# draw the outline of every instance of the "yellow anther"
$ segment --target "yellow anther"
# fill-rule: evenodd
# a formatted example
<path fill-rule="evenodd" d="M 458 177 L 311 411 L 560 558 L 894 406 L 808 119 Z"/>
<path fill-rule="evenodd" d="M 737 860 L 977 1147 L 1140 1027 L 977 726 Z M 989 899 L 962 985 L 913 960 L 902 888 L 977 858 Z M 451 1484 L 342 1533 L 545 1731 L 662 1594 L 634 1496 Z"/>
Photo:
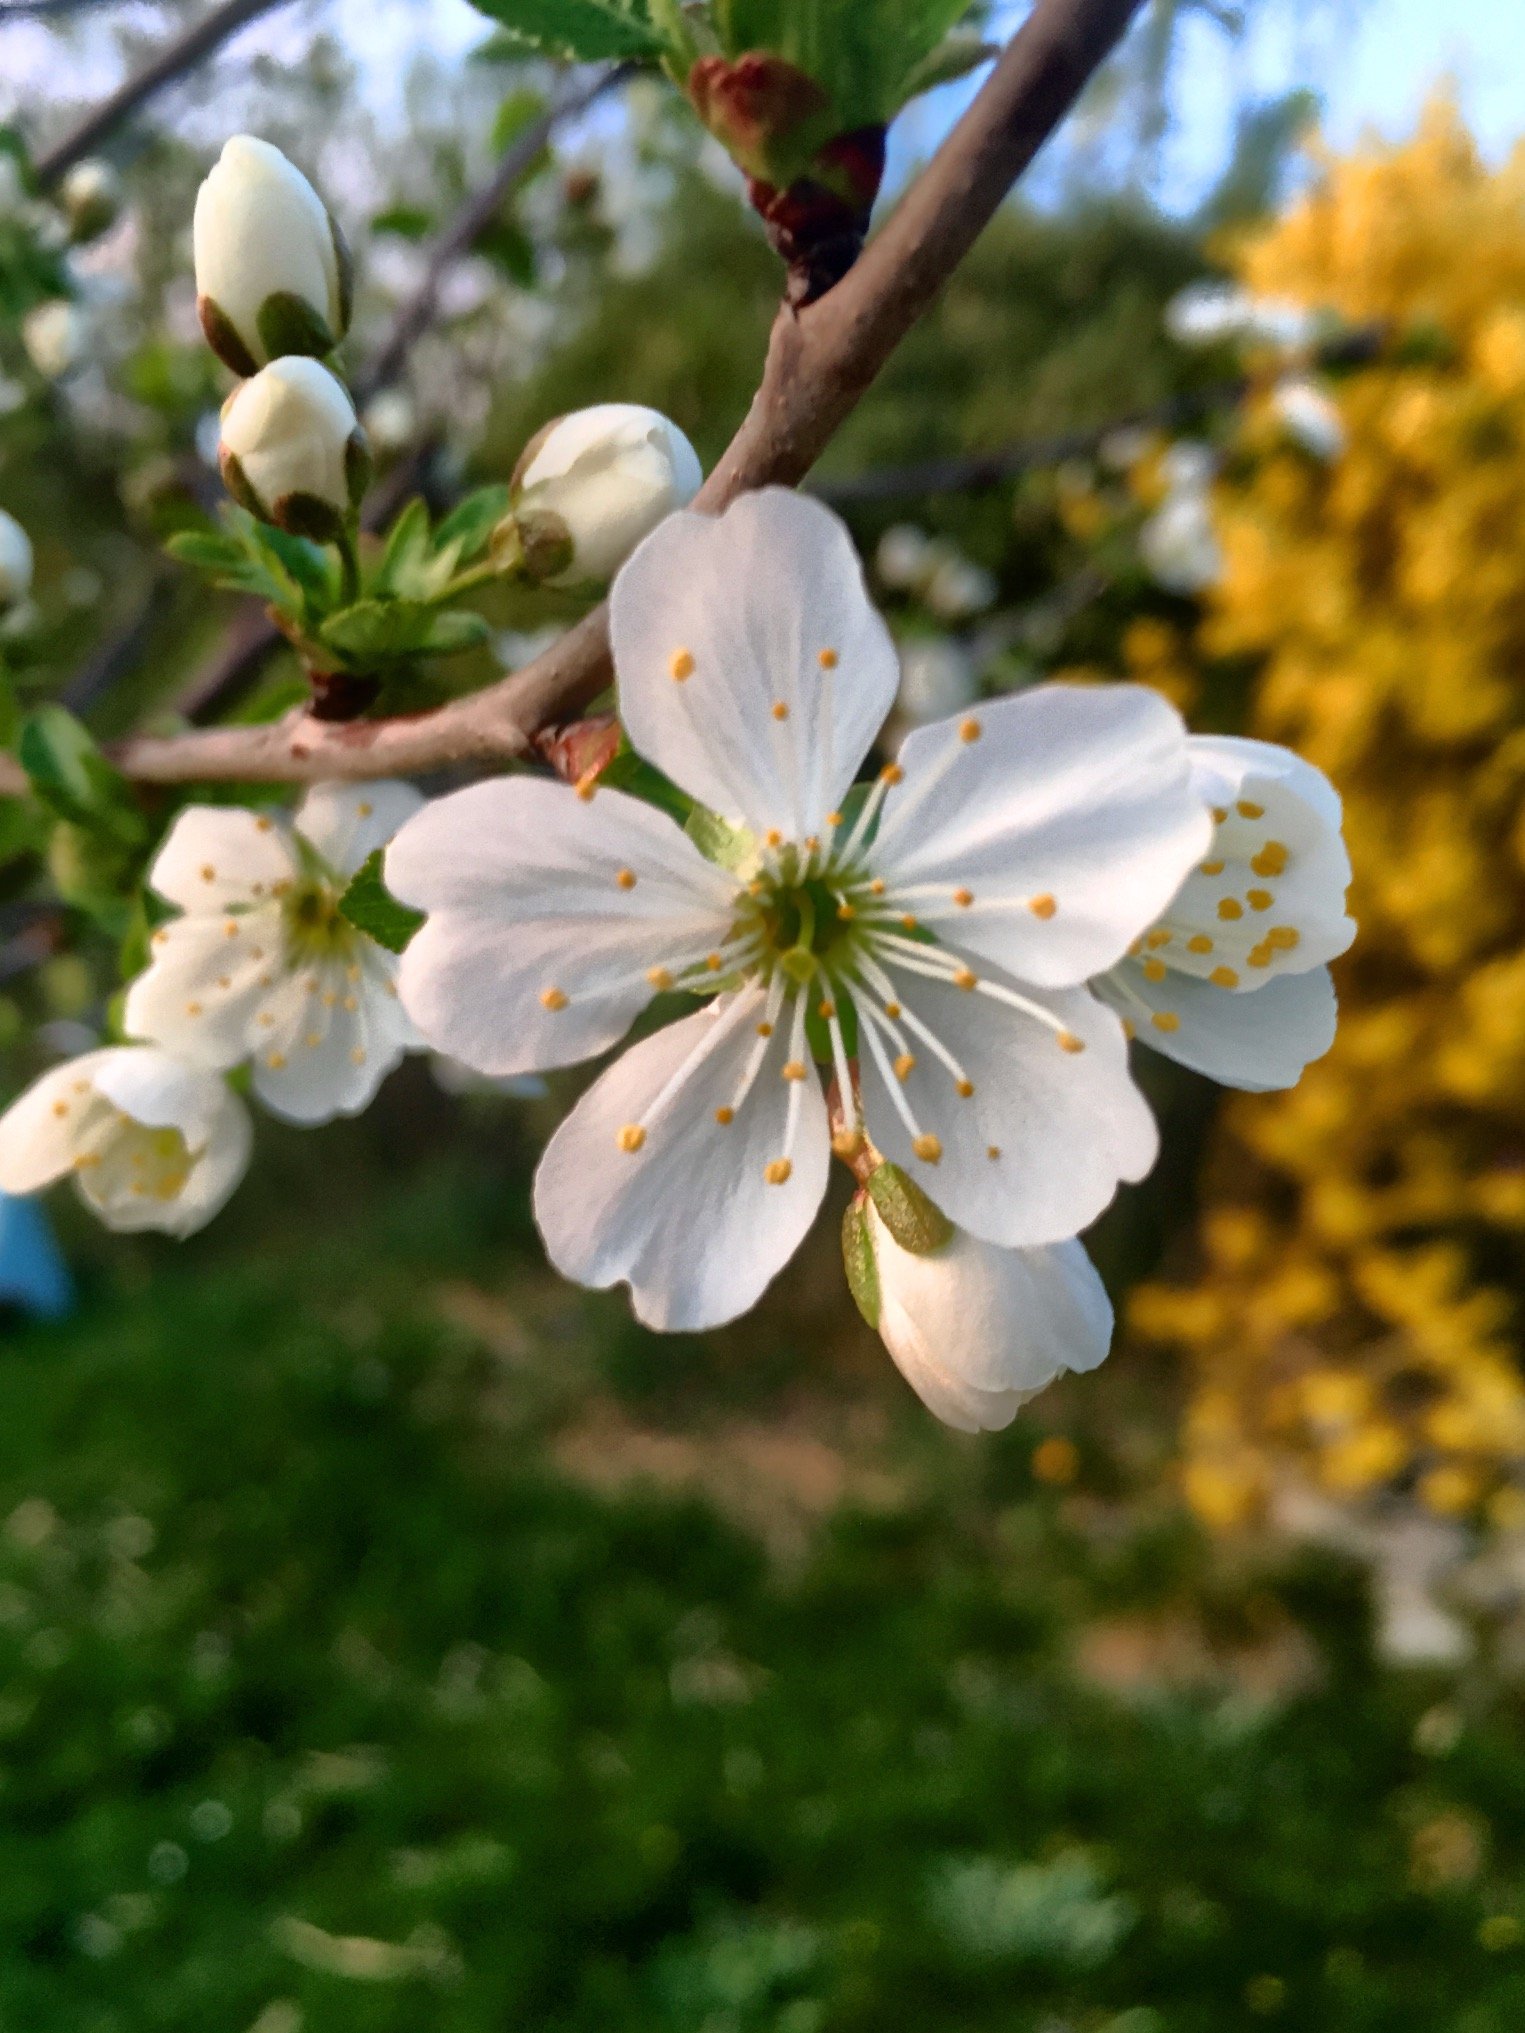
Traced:
<path fill-rule="evenodd" d="M 358 982 L 361 977 L 361 969 L 358 964 L 352 963 L 346 967 L 346 978 L 352 982 Z"/>
<path fill-rule="evenodd" d="M 1072 1032 L 1064 1030 L 1057 1034 L 1057 1042 L 1062 1050 L 1070 1054 L 1079 1054 L 1086 1049 L 1084 1040 Z"/>
<path fill-rule="evenodd" d="M 169 936 L 168 931 L 162 928 L 157 930 L 152 934 L 151 943 L 157 946 L 165 943 Z"/>
<path fill-rule="evenodd" d="M 665 992 L 671 990 L 674 984 L 672 975 L 667 969 L 657 966 L 648 970 L 646 976 L 649 985 L 657 992 Z"/>
<path fill-rule="evenodd" d="M 643 1146 L 646 1140 L 647 1132 L 640 1124 L 625 1124 L 617 1133 L 616 1141 L 620 1149 L 628 1153 L 638 1152 Z"/>
<path fill-rule="evenodd" d="M 1281 876 L 1285 871 L 1289 857 L 1289 849 L 1280 841 L 1268 840 L 1260 851 L 1251 861 L 1250 865 L 1254 873 L 1260 876 L 1274 878 Z"/>
<path fill-rule="evenodd" d="M 267 817 L 261 817 L 256 820 L 256 830 L 262 833 L 267 833 L 272 830 L 272 821 Z"/>
<path fill-rule="evenodd" d="M 956 1090 L 961 1098 L 971 1098 L 975 1091 L 974 1084 L 966 1078 L 960 1078 L 956 1083 Z"/>
<path fill-rule="evenodd" d="M 200 872 L 202 880 L 209 883 L 216 879 L 216 871 L 214 865 L 208 864 L 202 867 Z"/>
<path fill-rule="evenodd" d="M 705 967 L 714 974 L 722 971 L 724 964 L 723 956 L 718 952 L 712 952 L 705 957 Z"/>
<path fill-rule="evenodd" d="M 781 832 L 777 829 L 768 829 L 764 837 L 766 846 L 774 850 L 781 845 L 783 837 Z"/>
<path fill-rule="evenodd" d="M 818 836 L 811 835 L 806 837 L 803 844 L 808 854 L 813 855 L 819 851 L 821 842 Z"/>
<path fill-rule="evenodd" d="M 577 781 L 574 787 L 576 796 L 583 802 L 591 802 L 595 795 L 598 785 L 599 770 L 595 767 L 585 772 Z"/>
<path fill-rule="evenodd" d="M 1217 914 L 1221 920 L 1232 921 L 1240 919 L 1243 915 L 1243 907 L 1235 897 L 1224 897 L 1219 900 Z"/>
<path fill-rule="evenodd" d="M 836 914 L 838 921 L 849 922 L 856 918 L 857 913 L 854 905 L 847 901 L 839 902 Z"/>
<path fill-rule="evenodd" d="M 1225 865 L 1224 860 L 1216 859 L 1201 863 L 1199 873 L 1205 876 L 1216 876 L 1222 873 Z"/>
<path fill-rule="evenodd" d="M 785 1063 L 781 1072 L 781 1076 L 785 1081 L 792 1082 L 802 1081 L 806 1078 L 807 1070 L 802 1062 L 792 1060 Z"/>
<path fill-rule="evenodd" d="M 864 1139 L 861 1131 L 843 1129 L 833 1133 L 831 1140 L 831 1147 L 834 1154 L 844 1162 L 851 1163 L 861 1152 L 864 1147 Z"/>
<path fill-rule="evenodd" d="M 873 878 L 869 885 L 870 893 L 876 896 L 885 895 L 886 885 L 882 878 Z"/>
<path fill-rule="evenodd" d="M 69 1112 L 69 1103 L 65 1100 L 60 1099 L 53 1104 L 52 1111 L 55 1117 L 64 1118 Z"/>
<path fill-rule="evenodd" d="M 903 928 L 908 931 L 914 931 L 918 929 L 918 921 L 912 913 L 903 913 L 900 918 L 900 922 Z"/>
<path fill-rule="evenodd" d="M 198 1001 L 191 1001 L 186 1006 L 186 1015 L 193 1018 L 201 1016 L 204 1006 Z"/>
<path fill-rule="evenodd" d="M 1228 812 L 1226 808 L 1213 806 L 1211 810 L 1215 823 L 1222 824 L 1227 820 Z"/>
<path fill-rule="evenodd" d="M 626 891 L 632 890 L 636 885 L 637 877 L 634 871 L 626 867 L 620 869 L 616 876 L 616 883 L 619 888 Z"/>
<path fill-rule="evenodd" d="M 541 991 L 539 998 L 542 1005 L 547 1011 L 556 1012 L 568 1006 L 568 997 L 560 988 L 553 985 Z"/>
<path fill-rule="evenodd" d="M 1203 955 L 1213 952 L 1214 942 L 1207 934 L 1196 933 L 1187 942 L 1188 949 L 1192 954 Z"/>
<path fill-rule="evenodd" d="M 727 1105 L 722 1105 L 714 1110 L 714 1121 L 721 1126 L 728 1126 L 734 1119 L 735 1110 Z"/>
<path fill-rule="evenodd" d="M 914 1155 L 924 1162 L 934 1165 L 941 1161 L 942 1147 L 940 1140 L 934 1134 L 926 1133 L 916 1137 L 913 1141 L 912 1148 Z"/>
<path fill-rule="evenodd" d="M 1042 893 L 1029 900 L 1028 909 L 1037 917 L 1044 920 L 1052 919 L 1057 909 L 1057 901 L 1050 893 Z"/>
<path fill-rule="evenodd" d="M 756 1026 L 756 1034 L 762 1038 L 770 1038 L 773 1034 L 774 1027 L 771 1022 L 763 1021 Z"/>
<path fill-rule="evenodd" d="M 982 724 L 977 718 L 971 717 L 964 720 L 959 726 L 959 736 L 962 742 L 971 744 L 979 740 L 983 732 Z"/>
<path fill-rule="evenodd" d="M 839 828 L 843 823 L 843 814 L 839 811 L 834 811 L 826 814 L 826 824 L 833 829 Z"/>
<path fill-rule="evenodd" d="M 357 1046 L 352 1049 L 350 1056 L 353 1063 L 357 1066 L 364 1065 L 367 1055 L 365 1048 Z"/>
<path fill-rule="evenodd" d="M 897 785 L 904 780 L 904 771 L 898 763 L 891 762 L 885 765 L 880 774 L 881 781 L 891 786 Z"/>
<path fill-rule="evenodd" d="M 322 1000 L 325 1007 L 331 1009 L 337 1006 L 338 1000 L 337 992 L 329 990 L 324 993 Z"/>
<path fill-rule="evenodd" d="M 306 1046 L 310 1049 L 317 1049 L 323 1042 L 321 1033 L 315 1032 L 309 1032 L 305 1039 Z"/>
<path fill-rule="evenodd" d="M 902 1082 L 908 1079 L 916 1064 L 916 1060 L 913 1054 L 903 1053 L 896 1058 L 893 1065 L 893 1069 L 897 1078 Z"/>
<path fill-rule="evenodd" d="M 1179 1028 L 1179 1017 L 1173 1012 L 1161 1010 L 1153 1013 L 1151 1019 L 1152 1026 L 1163 1033 L 1172 1033 Z"/>
<path fill-rule="evenodd" d="M 886 1002 L 885 1007 L 885 1014 L 892 1020 L 898 1020 L 902 1012 L 898 1002 Z"/>
<path fill-rule="evenodd" d="M 1300 934 L 1296 928 L 1289 926 L 1271 926 L 1266 933 L 1266 943 L 1276 950 L 1291 951 L 1300 943 Z"/>
<path fill-rule="evenodd" d="M 995 1161 L 999 1159 L 1001 1155 L 1001 1148 L 997 1145 L 992 1144 L 987 1147 L 987 1159 L 991 1161 Z"/>
<path fill-rule="evenodd" d="M 1226 989 L 1233 989 L 1238 985 L 1239 977 L 1234 969 L 1226 965 L 1219 965 L 1212 972 L 1209 978 L 1214 984 Z"/>
<path fill-rule="evenodd" d="M 1252 908 L 1258 911 L 1270 909 L 1274 901 L 1273 895 L 1270 891 L 1260 888 L 1252 888 L 1246 892 L 1246 897 Z"/>
<path fill-rule="evenodd" d="M 261 1012 L 258 1017 L 258 1023 L 263 1027 L 273 1027 L 275 1020 L 274 1014 L 268 1012 Z"/>
<path fill-rule="evenodd" d="M 835 1003 L 829 999 L 825 999 L 818 1005 L 817 1014 L 824 1021 L 829 1021 L 835 1017 L 837 1013 Z"/>
<path fill-rule="evenodd" d="M 1247 956 L 1248 965 L 1259 969 L 1267 968 L 1272 962 L 1273 950 L 1268 940 L 1253 947 Z"/>
<path fill-rule="evenodd" d="M 831 647 L 825 647 L 818 653 L 818 660 L 820 667 L 824 670 L 831 670 L 837 667 L 840 660 L 838 651 Z"/>
<path fill-rule="evenodd" d="M 765 1182 L 771 1185 L 781 1185 L 787 1182 L 792 1174 L 792 1165 L 790 1160 L 785 1157 L 768 1162 L 764 1171 Z"/>
<path fill-rule="evenodd" d="M 1146 979 L 1152 982 L 1158 982 L 1166 979 L 1167 969 L 1165 963 L 1156 958 L 1149 958 L 1144 961 L 1142 970 Z"/>
<path fill-rule="evenodd" d="M 1264 808 L 1260 803 L 1244 800 L 1236 802 L 1236 810 L 1241 817 L 1247 820 L 1255 820 L 1264 816 Z"/>
<path fill-rule="evenodd" d="M 967 888 L 962 887 L 953 891 L 953 902 L 961 908 L 967 908 L 974 903 L 974 893 Z"/>
<path fill-rule="evenodd" d="M 363 801 L 358 804 L 356 809 L 359 817 L 366 818 L 372 815 L 374 810 L 373 804 L 368 801 Z"/>
<path fill-rule="evenodd" d="M 225 936 L 229 938 L 236 938 L 239 934 L 240 927 L 235 920 L 230 919 L 225 923 L 224 930 Z"/>
<path fill-rule="evenodd" d="M 343 1000 L 343 1007 L 348 1012 L 355 1012 L 358 1007 L 358 999 L 352 994 L 347 994 Z M 392 984 L 388 984 L 389 990 Z"/>
<path fill-rule="evenodd" d="M 954 985 L 963 991 L 973 991 L 977 986 L 978 978 L 973 971 L 966 967 L 960 967 L 953 976 Z"/>
<path fill-rule="evenodd" d="M 672 655 L 669 665 L 670 677 L 677 682 L 684 682 L 692 675 L 695 668 L 695 660 L 691 652 L 685 648 L 679 648 Z"/>
<path fill-rule="evenodd" d="M 784 723 L 789 717 L 789 708 L 786 702 L 780 701 L 775 701 L 771 709 L 771 714 L 775 721 Z"/>
<path fill-rule="evenodd" d="M 285 1055 L 278 1051 L 269 1054 L 266 1061 L 267 1066 L 272 1070 L 280 1070 L 286 1065 Z"/>
<path fill-rule="evenodd" d="M 1168 928 L 1156 927 L 1149 932 L 1146 938 L 1146 946 L 1152 950 L 1162 948 L 1170 943 L 1172 938 L 1172 933 Z"/>

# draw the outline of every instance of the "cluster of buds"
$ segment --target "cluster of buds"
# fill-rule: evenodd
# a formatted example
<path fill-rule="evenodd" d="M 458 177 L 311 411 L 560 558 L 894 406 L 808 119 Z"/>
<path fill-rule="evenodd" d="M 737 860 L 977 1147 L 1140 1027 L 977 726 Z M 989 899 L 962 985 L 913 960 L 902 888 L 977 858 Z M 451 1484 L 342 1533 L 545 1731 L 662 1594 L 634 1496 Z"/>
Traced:
<path fill-rule="evenodd" d="M 242 379 L 223 410 L 219 460 L 228 491 L 251 513 L 292 534 L 334 542 L 352 521 L 369 475 L 368 449 L 350 395 L 324 363 L 349 329 L 352 267 L 341 231 L 308 180 L 272 145 L 250 136 L 231 137 L 197 195 L 193 226 L 198 313 L 204 334 L 218 357 Z"/>

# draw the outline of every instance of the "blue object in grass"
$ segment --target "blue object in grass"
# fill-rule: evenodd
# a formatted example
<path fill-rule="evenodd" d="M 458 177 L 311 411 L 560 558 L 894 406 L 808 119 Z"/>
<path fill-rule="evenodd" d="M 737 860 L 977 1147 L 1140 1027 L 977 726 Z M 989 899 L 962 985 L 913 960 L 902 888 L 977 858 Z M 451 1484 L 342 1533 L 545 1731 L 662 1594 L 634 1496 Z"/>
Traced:
<path fill-rule="evenodd" d="M 38 1318 L 53 1320 L 66 1316 L 74 1305 L 74 1285 L 43 1208 L 37 1199 L 0 1193 L 0 1307 L 11 1306 Z"/>

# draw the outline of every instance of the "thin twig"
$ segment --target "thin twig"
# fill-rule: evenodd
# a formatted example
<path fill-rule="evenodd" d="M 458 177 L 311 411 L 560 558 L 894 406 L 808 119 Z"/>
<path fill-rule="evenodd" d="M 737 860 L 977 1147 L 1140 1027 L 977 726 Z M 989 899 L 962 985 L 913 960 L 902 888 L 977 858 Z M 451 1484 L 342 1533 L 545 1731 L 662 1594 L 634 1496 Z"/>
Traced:
<path fill-rule="evenodd" d="M 803 312 L 781 311 L 773 330 L 762 382 L 747 418 L 698 497 L 700 507 L 718 511 L 743 491 L 771 483 L 797 484 L 871 384 L 900 340 L 936 297 L 1023 171 L 1120 37 L 1141 0 L 1039 0 L 984 86 L 916 183 L 844 281 Z M 584 709 L 610 681 L 607 608 L 600 606 L 533 663 L 496 684 L 425 715 L 335 725 L 300 714 L 264 726 L 209 729 L 166 739 L 139 737 L 118 745 L 113 758 L 131 778 L 164 782 L 209 780 L 296 781 L 408 774 L 462 762 L 499 763 L 528 755 L 536 733 Z"/>
<path fill-rule="evenodd" d="M 38 157 L 33 168 L 40 187 L 50 187 L 76 163 L 93 152 L 111 132 L 169 84 L 176 82 L 246 25 L 289 0 L 227 0 L 171 42 L 82 119 L 58 144 Z"/>

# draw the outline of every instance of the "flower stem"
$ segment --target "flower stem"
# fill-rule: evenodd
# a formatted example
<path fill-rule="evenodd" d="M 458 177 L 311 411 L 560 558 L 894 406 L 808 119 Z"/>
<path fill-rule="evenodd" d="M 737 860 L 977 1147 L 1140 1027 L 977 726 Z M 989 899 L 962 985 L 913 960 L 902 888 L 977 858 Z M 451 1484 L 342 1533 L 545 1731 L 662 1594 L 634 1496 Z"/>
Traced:
<path fill-rule="evenodd" d="M 347 607 L 355 603 L 360 595 L 361 579 L 355 527 L 350 523 L 335 540 L 341 564 L 341 605 Z"/>

